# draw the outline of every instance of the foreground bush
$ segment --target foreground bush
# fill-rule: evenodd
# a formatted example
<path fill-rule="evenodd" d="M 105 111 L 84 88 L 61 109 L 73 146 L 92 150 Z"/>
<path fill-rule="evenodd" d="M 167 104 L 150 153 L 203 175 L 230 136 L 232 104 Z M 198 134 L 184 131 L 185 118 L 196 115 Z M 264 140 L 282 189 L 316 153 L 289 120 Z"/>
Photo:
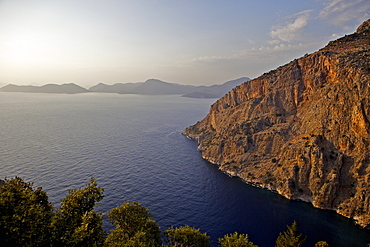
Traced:
<path fill-rule="evenodd" d="M 164 234 L 165 234 L 166 242 L 169 246 L 184 247 L 190 246 L 199 247 L 206 247 L 210 246 L 210 242 L 209 238 L 211 238 L 205 233 L 201 233 L 200 230 L 186 225 L 186 226 L 175 228 L 171 228 L 165 231 Z"/>
<path fill-rule="evenodd" d="M 223 237 L 225 238 L 219 238 L 219 242 L 221 247 L 258 247 L 258 246 L 253 244 L 253 242 L 249 241 L 248 236 L 247 234 L 240 234 L 236 232 L 232 234 L 227 234 Z"/>
<path fill-rule="evenodd" d="M 32 188 L 33 184 L 24 182 L 21 178 L 16 177 L 12 179 L 0 180 L 0 240 L 1 246 L 21 246 L 30 247 L 57 246 L 95 247 L 102 246 L 111 247 L 115 246 L 128 247 L 155 247 L 163 246 L 160 229 L 156 222 L 151 219 L 152 215 L 148 208 L 142 206 L 136 202 L 124 202 L 118 207 L 111 209 L 108 213 L 109 220 L 115 228 L 108 234 L 102 229 L 102 213 L 97 212 L 93 209 L 103 198 L 103 189 L 97 185 L 96 181 L 92 178 L 85 188 L 70 190 L 66 196 L 61 202 L 61 206 L 55 211 L 48 199 L 47 194 L 40 187 L 36 189 Z M 207 247 L 211 244 L 209 235 L 189 226 L 175 227 L 164 231 L 165 244 L 175 247 Z M 287 230 L 279 235 L 276 242 L 277 247 L 301 246 L 307 238 L 302 238 L 302 234 L 297 233 L 297 223 L 293 222 L 292 226 L 287 226 Z M 219 247 L 259 247 L 248 240 L 248 235 L 235 232 L 219 239 Z M 319 241 L 315 246 L 325 247 L 329 246 L 325 241 Z"/>
<path fill-rule="evenodd" d="M 152 215 L 147 208 L 142 206 L 136 202 L 124 202 L 122 205 L 109 211 L 109 219 L 112 225 L 116 226 L 115 227 L 108 236 L 105 242 L 105 246 L 141 246 L 145 247 L 156 246 L 161 246 L 162 244 L 160 236 L 161 233 L 159 227 L 155 221 L 150 219 Z"/>
<path fill-rule="evenodd" d="M 101 199 L 103 199 L 103 189 L 99 187 L 94 179 L 91 179 L 90 183 L 83 189 L 69 190 L 67 196 L 61 201 L 61 206 L 54 214 L 52 224 L 53 236 L 52 241 L 54 246 L 101 246 L 104 240 L 106 234 L 102 227 L 102 213 L 98 213 L 94 211 L 94 208 Z"/>
<path fill-rule="evenodd" d="M 10 180 L 6 180 L 4 184 L 0 187 L 0 239 L 2 243 L 2 246 L 50 246 L 51 230 L 51 220 L 53 213 L 53 207 L 49 201 L 45 192 L 40 188 L 34 189 L 32 188 L 33 184 L 24 182 L 21 178 L 16 177 L 16 178 Z"/>

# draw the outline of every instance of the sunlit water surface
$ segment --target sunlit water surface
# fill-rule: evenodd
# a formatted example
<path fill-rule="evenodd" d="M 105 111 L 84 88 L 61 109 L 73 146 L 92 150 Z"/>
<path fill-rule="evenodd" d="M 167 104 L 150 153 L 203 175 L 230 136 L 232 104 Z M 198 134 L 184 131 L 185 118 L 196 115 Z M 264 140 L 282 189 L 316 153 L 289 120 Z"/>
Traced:
<path fill-rule="evenodd" d="M 262 247 L 274 246 L 277 235 L 295 220 L 298 222 L 299 231 L 308 237 L 307 246 L 313 246 L 318 240 L 325 240 L 332 246 L 366 246 L 370 241 L 370 233 L 356 227 L 353 222 L 332 212 L 316 209 L 306 203 L 290 201 L 274 193 L 247 185 L 238 179 L 231 178 L 220 172 L 215 165 L 210 164 L 202 159 L 195 141 L 188 139 L 180 133 L 188 126 L 204 118 L 214 100 L 204 99 L 191 99 L 178 96 L 153 96 L 102 94 L 58 95 L 42 94 L 0 93 L 0 178 L 17 176 L 44 188 L 56 208 L 69 189 L 83 187 L 91 177 L 95 177 L 99 185 L 105 189 L 105 196 L 97 210 L 106 211 L 121 204 L 122 200 L 137 201 L 149 208 L 163 231 L 171 226 L 189 225 L 198 228 L 212 237 L 213 245 L 217 245 L 217 238 L 236 231 L 249 234 L 251 241 Z M 106 230 L 112 229 L 106 219 L 104 225 Z"/>

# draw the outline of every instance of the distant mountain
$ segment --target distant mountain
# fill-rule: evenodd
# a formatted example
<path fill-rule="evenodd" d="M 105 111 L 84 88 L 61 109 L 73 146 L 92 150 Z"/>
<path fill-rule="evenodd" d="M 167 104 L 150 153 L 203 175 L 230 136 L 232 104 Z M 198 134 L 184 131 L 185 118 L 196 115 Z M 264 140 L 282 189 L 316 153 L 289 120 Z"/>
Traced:
<path fill-rule="evenodd" d="M 195 98 L 219 98 L 216 95 L 207 93 L 199 92 L 193 92 L 183 95 L 182 96 L 182 97 Z"/>
<path fill-rule="evenodd" d="M 88 89 L 91 92 L 96 92 L 115 93 L 129 93 L 134 89 L 142 84 L 143 84 L 143 82 L 139 82 L 137 83 L 117 83 L 113 85 L 109 85 L 102 83 L 100 83 Z"/>
<path fill-rule="evenodd" d="M 5 86 L 0 88 L 0 91 L 3 92 L 36 92 L 37 87 L 33 86 L 19 86 L 17 85 L 9 84 Z"/>
<path fill-rule="evenodd" d="M 235 87 L 241 84 L 250 80 L 250 78 L 246 77 L 242 77 L 237 79 L 225 82 L 224 84 L 219 85 L 205 86 L 201 86 L 197 87 L 197 89 L 190 93 L 183 95 L 183 97 L 198 98 L 219 98 L 223 96 L 230 91 Z"/>
<path fill-rule="evenodd" d="M 64 93 L 69 94 L 80 93 L 84 93 L 88 92 L 88 90 L 80 86 L 73 83 L 68 83 L 70 84 L 55 85 L 57 84 L 48 84 L 40 87 L 41 90 L 40 91 L 44 93 Z"/>
<path fill-rule="evenodd" d="M 185 94 L 191 92 L 198 87 L 194 86 L 184 85 L 174 83 L 170 83 L 162 81 L 155 79 L 150 79 L 144 82 L 132 83 L 117 83 L 113 85 L 108 85 L 101 83 L 97 85 L 90 88 L 89 91 L 94 92 L 105 92 L 110 93 L 129 94 L 133 94 L 156 95 L 179 94 Z"/>
<path fill-rule="evenodd" d="M 10 84 L 7 85 L 1 88 L 0 87 L 0 92 L 19 92 L 40 93 L 58 93 L 67 94 L 84 93 L 88 92 L 88 90 L 73 83 L 69 83 L 67 84 L 58 85 L 56 84 L 48 84 L 41 86 L 21 86 Z"/>
<path fill-rule="evenodd" d="M 183 95 L 183 97 L 198 98 L 220 98 L 238 85 L 250 80 L 248 77 L 243 77 L 238 79 L 226 82 L 220 85 L 205 86 L 183 85 L 175 83 L 170 83 L 155 79 L 150 79 L 144 82 L 130 83 L 118 83 L 111 85 L 100 83 L 88 89 L 86 89 L 73 83 L 59 85 L 55 84 L 49 84 L 41 86 L 21 86 L 10 84 L 0 88 L 0 92 L 18 92 L 41 93 L 61 93 L 68 94 L 92 92 L 127 94 L 158 95 Z"/>
<path fill-rule="evenodd" d="M 132 90 L 131 91 L 130 93 L 138 94 L 151 95 L 156 95 L 177 94 L 185 94 L 191 92 L 197 88 L 196 86 L 186 85 L 184 85 L 173 83 L 164 82 L 156 79 L 150 79 L 145 82 Z"/>
<path fill-rule="evenodd" d="M 218 98 L 222 96 L 228 92 L 236 86 L 250 80 L 248 77 L 243 77 L 238 79 L 227 82 L 221 85 L 203 86 L 183 85 L 175 83 L 170 83 L 155 79 L 150 79 L 144 82 L 132 83 L 117 83 L 113 85 L 108 85 L 100 83 L 88 89 L 91 92 L 103 92 L 108 93 L 131 94 L 156 95 L 180 94 L 185 97 L 198 98 Z"/>

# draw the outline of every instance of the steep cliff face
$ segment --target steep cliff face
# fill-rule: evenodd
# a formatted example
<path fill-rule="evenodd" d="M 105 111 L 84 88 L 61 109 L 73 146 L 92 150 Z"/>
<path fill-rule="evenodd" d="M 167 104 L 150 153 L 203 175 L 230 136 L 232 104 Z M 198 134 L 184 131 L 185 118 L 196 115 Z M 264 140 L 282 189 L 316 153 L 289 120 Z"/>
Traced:
<path fill-rule="evenodd" d="M 312 54 L 304 56 L 237 87 L 213 104 L 206 118 L 185 130 L 184 134 L 197 140 L 204 159 L 218 165 L 221 170 L 233 176 L 237 176 L 249 183 L 275 191 L 288 198 L 310 202 L 316 207 L 335 210 L 340 214 L 354 219 L 363 227 L 370 228 L 370 69 L 370 19 L 358 28 L 356 33 L 331 42 L 324 48 Z"/>

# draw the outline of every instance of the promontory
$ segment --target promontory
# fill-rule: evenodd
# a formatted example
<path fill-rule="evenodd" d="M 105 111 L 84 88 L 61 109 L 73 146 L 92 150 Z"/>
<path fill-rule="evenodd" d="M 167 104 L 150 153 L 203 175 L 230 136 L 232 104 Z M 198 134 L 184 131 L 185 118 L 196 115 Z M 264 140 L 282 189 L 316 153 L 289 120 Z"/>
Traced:
<path fill-rule="evenodd" d="M 204 159 L 218 165 L 221 170 L 231 175 L 236 176 L 251 184 L 274 191 L 290 199 L 301 200 L 312 203 L 315 207 L 333 210 L 342 215 L 354 219 L 361 227 L 370 228 L 370 65 L 370 20 L 366 20 L 354 33 L 330 42 L 327 46 L 316 52 L 304 56 L 252 80 L 239 85 L 212 105 L 209 113 L 204 119 L 186 129 L 184 134 L 197 140 Z"/>

